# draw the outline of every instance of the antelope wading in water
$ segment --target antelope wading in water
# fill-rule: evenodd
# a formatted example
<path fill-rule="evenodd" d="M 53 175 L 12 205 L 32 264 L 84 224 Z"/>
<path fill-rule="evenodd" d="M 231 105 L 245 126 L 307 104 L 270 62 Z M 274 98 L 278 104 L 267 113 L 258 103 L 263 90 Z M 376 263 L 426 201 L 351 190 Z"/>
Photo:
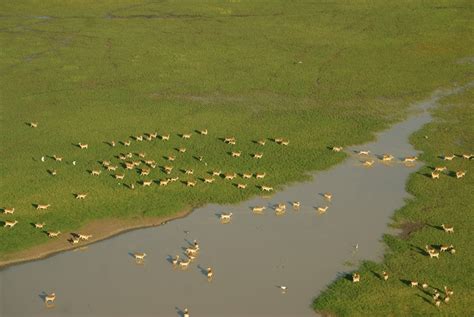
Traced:
<path fill-rule="evenodd" d="M 135 253 L 133 254 L 136 261 L 144 261 L 145 258 L 147 254 L 145 253 Z"/>
<path fill-rule="evenodd" d="M 405 157 L 403 161 L 405 163 L 411 163 L 415 162 L 418 158 L 417 156 L 408 156 L 410 157 Z"/>
<path fill-rule="evenodd" d="M 324 206 L 326 207 L 317 207 L 317 210 L 319 214 L 323 214 L 328 210 L 329 206 Z"/>
<path fill-rule="evenodd" d="M 208 267 L 207 270 L 207 276 L 208 280 L 211 280 L 212 279 L 214 274 L 212 268 Z"/>
<path fill-rule="evenodd" d="M 363 165 L 367 167 L 369 167 L 374 166 L 372 165 L 376 162 L 373 160 L 367 160 L 363 162 Z"/>
<path fill-rule="evenodd" d="M 56 294 L 54 292 L 50 294 L 49 294 L 44 297 L 45 304 L 48 306 L 49 305 L 53 305 L 56 298 Z"/>
<path fill-rule="evenodd" d="M 370 152 L 369 150 L 361 150 L 356 153 L 359 155 L 363 155 L 367 156 L 371 153 Z"/>
<path fill-rule="evenodd" d="M 267 208 L 264 206 L 256 206 L 252 208 L 252 211 L 255 213 L 261 213 Z"/>
<path fill-rule="evenodd" d="M 382 157 L 382 161 L 385 162 L 389 162 L 393 160 L 394 156 L 390 154 L 384 154 Z"/>
<path fill-rule="evenodd" d="M 293 203 L 292 201 L 292 205 L 294 209 L 299 209 L 301 205 L 302 204 L 298 201 L 294 201 Z"/>
<path fill-rule="evenodd" d="M 19 222 L 16 220 L 14 221 L 4 221 L 4 227 L 7 228 L 12 228 Z"/>
<path fill-rule="evenodd" d="M 230 222 L 231 218 L 233 214 L 232 212 L 228 213 L 221 213 L 220 218 L 221 222 L 225 223 Z"/>
<path fill-rule="evenodd" d="M 186 307 L 183 312 L 183 317 L 190 317 L 189 311 Z"/>
<path fill-rule="evenodd" d="M 323 196 L 326 200 L 331 201 L 332 199 L 332 194 L 328 192 L 326 193 L 324 193 Z"/>

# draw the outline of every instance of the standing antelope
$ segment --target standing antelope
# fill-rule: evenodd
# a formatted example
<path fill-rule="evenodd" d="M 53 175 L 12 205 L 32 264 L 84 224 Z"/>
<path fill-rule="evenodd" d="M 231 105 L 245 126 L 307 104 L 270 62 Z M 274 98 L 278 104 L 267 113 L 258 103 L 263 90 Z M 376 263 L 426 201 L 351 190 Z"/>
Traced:
<path fill-rule="evenodd" d="M 209 266 L 207 269 L 207 276 L 208 280 L 211 280 L 213 277 L 213 272 L 211 268 Z"/>
<path fill-rule="evenodd" d="M 185 308 L 183 312 L 183 317 L 190 317 L 189 311 L 188 308 Z"/>
<path fill-rule="evenodd" d="M 4 227 L 7 228 L 7 227 L 9 228 L 13 228 L 18 222 L 17 220 L 13 221 L 4 221 Z"/>
<path fill-rule="evenodd" d="M 445 155 L 443 158 L 443 160 L 450 161 L 452 161 L 455 157 L 455 155 L 453 154 L 449 155 Z"/>
<path fill-rule="evenodd" d="M 152 182 L 153 182 L 152 180 L 148 180 L 148 181 L 143 180 L 142 183 L 143 187 L 151 186 Z"/>
<path fill-rule="evenodd" d="M 148 176 L 150 173 L 150 169 L 141 169 L 140 174 L 140 176 Z"/>
<path fill-rule="evenodd" d="M 165 134 L 161 136 L 161 139 L 164 141 L 169 141 L 170 139 L 170 134 Z"/>
<path fill-rule="evenodd" d="M 101 171 L 99 170 L 91 170 L 91 175 L 95 176 L 99 176 L 101 173 Z"/>
<path fill-rule="evenodd" d="M 332 149 L 332 151 L 336 152 L 340 152 L 344 149 L 343 148 L 342 146 L 333 146 Z"/>
<path fill-rule="evenodd" d="M 78 238 L 81 240 L 88 241 L 91 237 L 92 239 L 92 235 L 78 234 Z"/>
<path fill-rule="evenodd" d="M 110 171 L 117 171 L 115 170 L 119 167 L 116 165 L 109 165 L 108 167 L 107 165 L 107 170 Z"/>
<path fill-rule="evenodd" d="M 179 260 L 179 255 L 175 255 L 177 256 L 171 260 L 171 261 L 174 267 L 175 266 L 178 264 Z"/>
<path fill-rule="evenodd" d="M 60 157 L 56 155 L 53 155 L 53 159 L 56 161 L 61 162 L 63 159 L 63 157 Z"/>
<path fill-rule="evenodd" d="M 363 155 L 367 156 L 371 153 L 370 152 L 369 150 L 361 150 L 356 153 L 359 155 Z"/>
<path fill-rule="evenodd" d="M 55 232 L 48 232 L 48 237 L 52 238 L 55 237 L 57 237 L 62 233 L 59 231 Z"/>
<path fill-rule="evenodd" d="M 414 162 L 419 158 L 416 156 L 408 156 L 410 157 L 405 157 L 403 161 L 405 163 Z"/>
<path fill-rule="evenodd" d="M 37 204 L 36 207 L 37 210 L 44 210 L 48 209 L 51 205 L 49 204 Z"/>
<path fill-rule="evenodd" d="M 294 201 L 293 203 L 292 201 L 292 205 L 294 209 L 299 209 L 301 205 L 302 204 L 298 201 Z"/>
<path fill-rule="evenodd" d="M 264 173 L 256 173 L 255 176 L 256 179 L 261 179 L 265 178 L 266 174 L 265 171 Z"/>
<path fill-rule="evenodd" d="M 184 153 L 186 152 L 186 148 L 178 148 L 177 150 L 179 151 L 177 152 Z"/>
<path fill-rule="evenodd" d="M 236 174 L 234 173 L 228 173 L 224 175 L 225 179 L 228 180 L 233 180 L 236 176 Z"/>
<path fill-rule="evenodd" d="M 208 135 L 208 129 L 204 129 L 204 130 L 199 131 L 201 135 Z"/>
<path fill-rule="evenodd" d="M 216 171 L 212 171 L 212 176 L 219 176 L 223 173 L 222 172 L 220 169 L 219 171 L 215 170 Z"/>
<path fill-rule="evenodd" d="M 465 159 L 469 160 L 474 157 L 474 154 L 462 154 L 462 157 Z"/>
<path fill-rule="evenodd" d="M 175 161 L 176 157 L 172 155 L 169 155 L 167 158 L 168 161 Z"/>
<path fill-rule="evenodd" d="M 435 167 L 434 171 L 437 172 L 442 172 L 448 169 L 447 168 L 446 166 L 438 166 L 440 167 Z"/>
<path fill-rule="evenodd" d="M 360 274 L 358 273 L 353 273 L 352 278 L 353 283 L 361 282 L 360 281 Z"/>
<path fill-rule="evenodd" d="M 140 158 L 145 158 L 146 157 L 146 153 L 142 152 L 139 152 L 138 155 Z"/>
<path fill-rule="evenodd" d="M 133 255 L 136 261 L 142 261 L 144 260 L 146 255 L 148 254 L 144 253 L 134 253 Z"/>
<path fill-rule="evenodd" d="M 387 281 L 389 277 L 388 273 L 385 271 L 382 272 L 384 281 Z"/>
<path fill-rule="evenodd" d="M 86 193 L 77 193 L 75 196 L 76 199 L 84 199 L 86 198 L 88 194 Z"/>
<path fill-rule="evenodd" d="M 257 159 L 261 159 L 263 157 L 263 153 L 255 153 L 254 155 L 253 153 L 253 158 Z"/>
<path fill-rule="evenodd" d="M 243 173 L 242 176 L 242 178 L 247 179 L 248 179 L 252 178 L 253 174 L 251 173 L 245 172 L 247 173 Z"/>
<path fill-rule="evenodd" d="M 186 184 L 187 187 L 195 187 L 196 185 L 196 181 L 187 181 Z"/>
<path fill-rule="evenodd" d="M 441 226 L 445 232 L 450 233 L 454 233 L 454 227 L 452 226 L 447 225 L 443 224 Z"/>
<path fill-rule="evenodd" d="M 159 182 L 159 186 L 167 186 L 169 184 L 169 180 L 167 179 L 165 180 L 160 180 Z"/>
<path fill-rule="evenodd" d="M 440 173 L 438 172 L 431 172 L 431 178 L 434 179 L 439 179 L 440 177 Z"/>
<path fill-rule="evenodd" d="M 411 287 L 417 287 L 419 283 L 416 281 L 411 281 L 410 284 Z"/>
<path fill-rule="evenodd" d="M 194 174 L 194 170 L 192 169 L 185 169 L 185 171 L 184 171 L 186 175 L 193 175 Z"/>
<path fill-rule="evenodd" d="M 13 214 L 15 212 L 15 208 L 14 207 L 12 208 L 3 208 L 3 213 L 6 214 Z"/>
<path fill-rule="evenodd" d="M 190 263 L 191 263 L 191 259 L 190 261 L 189 257 L 187 261 L 180 261 L 179 263 L 179 267 L 183 269 L 184 269 L 188 268 Z"/>
<path fill-rule="evenodd" d="M 185 139 L 190 139 L 192 135 L 190 134 L 182 134 L 182 138 Z"/>
<path fill-rule="evenodd" d="M 466 175 L 466 171 L 457 171 L 456 174 L 456 178 L 459 179 L 465 176 Z"/>
<path fill-rule="evenodd" d="M 44 221 L 43 223 L 36 223 L 34 224 L 35 228 L 39 229 L 43 229 L 45 225 Z"/>
<path fill-rule="evenodd" d="M 270 192 L 274 190 L 273 187 L 269 186 L 263 186 L 262 184 L 261 189 L 261 190 L 266 192 Z"/>
<path fill-rule="evenodd" d="M 204 178 L 204 183 L 206 183 L 210 184 L 214 182 L 216 180 L 213 178 Z"/>
<path fill-rule="evenodd" d="M 277 206 L 275 209 L 275 213 L 277 216 L 282 215 L 286 213 L 286 208 L 282 208 L 281 206 Z"/>
<path fill-rule="evenodd" d="M 240 157 L 241 155 L 241 151 L 236 151 L 238 152 L 231 152 L 231 156 L 234 157 Z"/>
<path fill-rule="evenodd" d="M 44 297 L 44 300 L 46 305 L 50 305 L 54 304 L 54 302 L 56 298 L 56 294 L 54 292 L 50 294 L 49 294 Z"/>
<path fill-rule="evenodd" d="M 257 145 L 258 144 L 262 146 L 264 146 L 266 143 L 266 141 L 262 139 L 262 140 L 257 141 Z"/>
<path fill-rule="evenodd" d="M 123 180 L 125 175 L 123 174 L 115 174 L 115 178 L 119 180 Z"/>
<path fill-rule="evenodd" d="M 247 185 L 247 184 L 238 183 L 237 186 L 238 189 L 246 189 Z"/>
<path fill-rule="evenodd" d="M 430 257 L 431 260 L 431 258 L 435 258 L 439 259 L 439 252 L 435 251 L 434 252 L 430 252 L 428 253 Z"/>
<path fill-rule="evenodd" d="M 224 140 L 225 143 L 231 144 L 235 144 L 236 142 L 236 141 L 235 137 L 225 137 Z"/>
<path fill-rule="evenodd" d="M 80 142 L 79 141 L 78 145 L 80 148 L 81 149 L 88 149 L 88 144 L 84 144 Z"/>
<path fill-rule="evenodd" d="M 382 157 L 382 161 L 387 162 L 392 161 L 394 157 L 393 155 L 389 154 L 384 154 Z"/>
<path fill-rule="evenodd" d="M 282 140 L 280 143 L 281 145 L 288 146 L 290 141 L 288 140 Z"/>
<path fill-rule="evenodd" d="M 367 160 L 363 162 L 363 165 L 367 167 L 369 167 L 374 166 L 372 165 L 376 162 L 373 160 Z"/>
<path fill-rule="evenodd" d="M 131 145 L 131 140 L 128 140 L 123 142 L 124 146 L 128 146 L 127 147 Z"/>
<path fill-rule="evenodd" d="M 327 192 L 323 194 L 323 196 L 326 200 L 331 201 L 332 199 L 332 194 L 328 192 Z"/>
<path fill-rule="evenodd" d="M 39 127 L 38 126 L 38 122 L 31 122 L 29 123 L 30 127 L 35 128 Z"/>

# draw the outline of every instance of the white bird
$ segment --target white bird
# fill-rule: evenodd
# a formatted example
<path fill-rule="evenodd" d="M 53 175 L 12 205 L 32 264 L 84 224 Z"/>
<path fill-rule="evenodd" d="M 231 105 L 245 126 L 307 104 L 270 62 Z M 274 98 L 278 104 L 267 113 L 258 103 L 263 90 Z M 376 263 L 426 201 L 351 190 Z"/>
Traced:
<path fill-rule="evenodd" d="M 41 158 L 42 163 L 43 162 L 45 161 L 45 157 L 43 155 Z"/>

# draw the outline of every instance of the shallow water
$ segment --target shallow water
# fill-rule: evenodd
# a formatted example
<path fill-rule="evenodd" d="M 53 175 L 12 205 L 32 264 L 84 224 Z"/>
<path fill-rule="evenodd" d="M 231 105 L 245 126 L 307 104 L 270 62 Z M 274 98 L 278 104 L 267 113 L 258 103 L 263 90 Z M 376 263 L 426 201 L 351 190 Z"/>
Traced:
<path fill-rule="evenodd" d="M 349 159 L 327 171 L 315 173 L 312 181 L 292 185 L 268 198 L 260 197 L 231 206 L 210 205 L 197 209 L 186 218 L 176 220 L 159 227 L 137 230 L 91 245 L 84 251 L 70 251 L 42 260 L 16 265 L 0 271 L 0 316 L 179 316 L 184 308 L 188 307 L 192 316 L 315 316 L 310 306 L 314 297 L 339 275 L 353 269 L 347 262 L 355 264 L 362 259 L 378 260 L 383 253 L 384 247 L 380 240 L 394 211 L 402 206 L 408 195 L 404 190 L 408 175 L 420 167 L 419 162 L 410 168 L 400 162 L 400 158 L 417 154 L 408 141 L 410 135 L 432 119 L 427 111 L 444 95 L 437 92 L 428 100 L 413 106 L 418 112 L 406 120 L 377 135 L 377 141 L 348 149 Z M 183 247 L 187 247 L 196 238 L 202 247 L 198 259 L 185 271 L 174 268 L 167 257 L 183 254 Z M 359 156 L 353 153 L 357 149 L 370 149 L 376 162 L 373 168 L 363 167 Z M 54 308 L 45 308 L 41 294 L 54 291 L 58 295 Z M 277 217 L 271 207 L 280 202 L 288 202 L 286 214 Z M 396 157 L 395 162 L 383 165 L 375 156 L 390 152 Z M 142 265 L 136 264 L 129 252 L 147 252 L 146 262 Z M 230 224 L 220 224 L 217 214 L 224 211 L 234 212 Z M 269 207 L 262 216 L 253 214 L 250 207 L 263 204 Z M 201 269 L 214 268 L 215 278 L 209 283 Z M 288 201 L 302 201 L 300 211 L 293 211 Z M 329 205 L 327 214 L 318 215 L 314 207 Z M 332 202 L 328 203 L 319 193 L 333 192 Z M 281 292 L 277 285 L 287 285 L 287 293 Z"/>

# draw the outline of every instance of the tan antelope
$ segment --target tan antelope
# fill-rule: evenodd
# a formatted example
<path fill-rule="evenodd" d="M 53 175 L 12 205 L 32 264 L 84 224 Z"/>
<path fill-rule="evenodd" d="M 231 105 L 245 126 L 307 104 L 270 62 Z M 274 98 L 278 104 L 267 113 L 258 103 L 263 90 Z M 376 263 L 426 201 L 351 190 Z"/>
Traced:
<path fill-rule="evenodd" d="M 179 263 L 179 267 L 183 269 L 187 269 L 188 268 L 190 263 L 191 263 L 191 259 L 190 261 L 189 257 L 187 261 L 180 261 Z"/>
<path fill-rule="evenodd" d="M 332 151 L 336 152 L 340 152 L 344 149 L 343 148 L 342 146 L 333 146 L 332 149 Z"/>
<path fill-rule="evenodd" d="M 62 233 L 59 231 L 55 232 L 48 232 L 48 237 L 52 238 L 57 237 Z"/>
<path fill-rule="evenodd" d="M 435 167 L 434 172 L 442 172 L 447 170 L 447 167 L 445 166 L 438 166 L 440 167 Z"/>
<path fill-rule="evenodd" d="M 191 255 L 197 256 L 196 255 L 198 254 L 199 250 L 193 247 L 188 247 L 190 248 L 186 248 L 185 252 L 188 257 Z"/>
<path fill-rule="evenodd" d="M 73 245 L 78 244 L 79 244 L 80 240 L 80 238 L 78 237 L 73 237 L 69 240 Z"/>
<path fill-rule="evenodd" d="M 372 165 L 376 162 L 373 160 L 367 160 L 363 162 L 363 166 L 369 167 L 374 166 Z"/>
<path fill-rule="evenodd" d="M 135 166 L 133 167 L 137 167 L 140 166 L 142 162 L 140 161 L 134 161 L 131 163 Z"/>
<path fill-rule="evenodd" d="M 194 174 L 194 170 L 192 169 L 185 169 L 184 171 L 186 175 L 193 175 Z"/>
<path fill-rule="evenodd" d="M 386 271 L 382 271 L 384 272 L 382 273 L 384 281 L 387 281 L 389 277 L 388 273 Z"/>
<path fill-rule="evenodd" d="M 115 147 L 116 146 L 116 142 L 113 140 L 109 142 L 109 143 L 111 147 Z"/>
<path fill-rule="evenodd" d="M 217 170 L 213 171 L 212 172 L 212 176 L 220 176 L 222 173 L 222 171 L 220 170 L 217 171 Z"/>
<path fill-rule="evenodd" d="M 266 186 L 262 185 L 261 188 L 262 191 L 266 192 L 270 192 L 274 190 L 273 187 L 269 186 Z"/>
<path fill-rule="evenodd" d="M 179 177 L 177 176 L 175 177 L 169 178 L 168 180 L 172 182 L 175 182 L 179 180 Z"/>
<path fill-rule="evenodd" d="M 353 273 L 352 275 L 352 279 L 353 283 L 361 282 L 360 281 L 360 274 L 358 273 Z"/>
<path fill-rule="evenodd" d="M 231 152 L 231 156 L 234 157 L 240 157 L 241 155 L 241 151 L 233 152 L 235 151 Z"/>
<path fill-rule="evenodd" d="M 169 141 L 170 139 L 170 134 L 165 134 L 161 136 L 161 139 L 164 141 Z"/>
<path fill-rule="evenodd" d="M 284 139 L 286 140 L 282 140 L 279 144 L 281 145 L 288 146 L 290 142 L 288 139 Z"/>
<path fill-rule="evenodd" d="M 111 165 L 111 161 L 107 160 L 103 160 L 105 161 L 102 161 L 102 165 L 105 167 L 109 167 L 107 166 Z"/>
<path fill-rule="evenodd" d="M 443 160 L 448 161 L 452 161 L 456 156 L 453 154 L 449 155 L 445 155 L 443 158 Z"/>
<path fill-rule="evenodd" d="M 134 253 L 133 255 L 136 261 L 144 261 L 145 258 L 147 254 L 145 253 Z"/>
<path fill-rule="evenodd" d="M 172 155 L 169 155 L 167 158 L 168 161 L 175 161 L 176 157 Z"/>
<path fill-rule="evenodd" d="M 225 137 L 224 140 L 225 143 L 231 144 L 235 144 L 236 142 L 236 141 L 235 137 Z"/>
<path fill-rule="evenodd" d="M 132 162 L 125 162 L 125 168 L 128 170 L 133 170 L 135 167 L 134 163 Z"/>
<path fill-rule="evenodd" d="M 213 178 L 206 178 L 208 177 L 204 178 L 204 183 L 206 183 L 210 184 L 214 182 L 216 180 Z"/>
<path fill-rule="evenodd" d="M 220 216 L 220 220 L 223 222 L 230 222 L 231 218 L 233 214 L 232 212 L 228 213 L 221 213 Z"/>
<path fill-rule="evenodd" d="M 201 130 L 198 132 L 202 135 L 208 135 L 208 129 L 203 129 L 205 130 Z"/>
<path fill-rule="evenodd" d="M 434 252 L 430 252 L 428 253 L 430 257 L 431 260 L 431 258 L 435 258 L 439 259 L 439 252 L 435 251 Z"/>
<path fill-rule="evenodd" d="M 54 169 L 50 169 L 52 170 L 48 170 L 48 171 L 52 176 L 56 176 L 57 175 L 57 171 Z"/>
<path fill-rule="evenodd" d="M 298 201 L 294 201 L 293 203 L 292 201 L 292 205 L 294 209 L 299 209 L 301 205 L 302 204 Z"/>
<path fill-rule="evenodd" d="M 88 241 L 91 237 L 92 239 L 92 235 L 78 234 L 77 237 L 81 240 Z"/>
<path fill-rule="evenodd" d="M 187 181 L 186 184 L 187 187 L 195 187 L 196 185 L 196 181 Z"/>
<path fill-rule="evenodd" d="M 429 245 L 425 245 L 425 250 L 429 253 L 437 252 L 437 250 Z"/>
<path fill-rule="evenodd" d="M 165 172 L 165 173 L 170 174 L 172 171 L 174 167 L 172 166 L 164 166 L 163 168 Z"/>
<path fill-rule="evenodd" d="M 443 252 L 445 252 L 454 247 L 452 246 L 454 245 L 446 245 L 442 244 L 440 247 L 440 251 Z"/>
<path fill-rule="evenodd" d="M 214 274 L 212 268 L 208 267 L 207 270 L 207 276 L 208 280 L 211 280 L 212 279 Z"/>
<path fill-rule="evenodd" d="M 64 157 L 60 157 L 56 155 L 53 155 L 53 158 L 55 161 L 62 162 L 63 158 Z"/>
<path fill-rule="evenodd" d="M 265 171 L 264 173 L 256 173 L 255 176 L 256 179 L 261 179 L 265 178 L 266 174 Z"/>
<path fill-rule="evenodd" d="M 37 210 L 44 210 L 48 209 L 51 205 L 49 204 L 37 204 L 36 207 Z"/>
<path fill-rule="evenodd" d="M 139 142 L 143 141 L 143 135 L 138 135 L 140 136 L 136 136 L 135 139 L 137 141 L 141 141 Z"/>
<path fill-rule="evenodd" d="M 53 292 L 54 293 L 49 294 L 44 297 L 45 304 L 48 305 L 53 305 L 56 298 L 56 294 Z"/>
<path fill-rule="evenodd" d="M 125 175 L 123 174 L 115 174 L 115 178 L 119 180 L 123 180 Z"/>
<path fill-rule="evenodd" d="M 455 292 L 451 289 L 447 288 L 447 286 L 444 286 L 444 290 L 446 295 L 448 296 L 452 296 L 454 293 Z"/>
<path fill-rule="evenodd" d="M 448 233 L 454 233 L 454 227 L 452 226 L 447 225 L 443 224 L 441 226 L 444 231 Z"/>
<path fill-rule="evenodd" d="M 440 179 L 440 173 L 438 172 L 431 172 L 431 178 L 434 179 Z"/>
<path fill-rule="evenodd" d="M 416 156 L 407 156 L 409 157 L 405 157 L 403 160 L 404 163 L 410 163 L 414 162 L 419 158 Z"/>
<path fill-rule="evenodd" d="M 133 153 L 129 152 L 124 155 L 128 158 L 132 158 L 133 157 Z"/>
<path fill-rule="evenodd" d="M 175 258 L 172 259 L 171 262 L 173 266 L 176 266 L 179 262 L 179 255 L 176 255 Z"/>
<path fill-rule="evenodd" d="M 465 176 L 466 175 L 466 171 L 456 171 L 456 178 L 459 179 Z"/>
<path fill-rule="evenodd" d="M 44 222 L 42 223 L 36 223 L 34 224 L 35 228 L 39 229 L 43 229 L 46 224 Z"/>
<path fill-rule="evenodd" d="M 119 154 L 118 158 L 120 158 L 118 159 L 123 161 L 127 159 L 127 157 L 123 154 Z"/>
<path fill-rule="evenodd" d="M 108 167 L 107 165 L 107 170 L 110 171 L 117 171 L 115 170 L 119 167 L 116 165 L 109 165 Z"/>
<path fill-rule="evenodd" d="M 317 210 L 319 214 L 323 214 L 328 210 L 329 206 L 324 206 L 326 207 L 317 207 Z"/>
<path fill-rule="evenodd" d="M 75 193 L 75 198 L 78 199 L 85 199 L 87 197 L 88 193 L 77 193 L 76 195 Z"/>
<path fill-rule="evenodd" d="M 146 157 L 146 153 L 142 152 L 139 152 L 138 155 L 139 158 L 145 158 Z"/>
<path fill-rule="evenodd" d="M 15 212 L 15 208 L 14 207 L 12 208 L 3 208 L 3 213 L 6 214 L 13 214 Z"/>
<path fill-rule="evenodd" d="M 99 170 L 91 170 L 91 175 L 95 176 L 99 176 L 101 173 L 101 171 Z"/>
<path fill-rule="evenodd" d="M 38 122 L 31 122 L 30 121 L 29 126 L 33 128 L 37 128 L 38 126 Z"/>
<path fill-rule="evenodd" d="M 151 138 L 156 139 L 158 136 L 158 132 L 153 132 L 155 133 L 151 133 L 149 134 Z"/>
<path fill-rule="evenodd" d="M 183 312 L 183 317 L 190 317 L 189 311 L 188 308 L 185 308 Z"/>
<path fill-rule="evenodd" d="M 449 302 L 450 298 L 449 296 L 445 296 L 444 301 L 446 304 Z"/>
<path fill-rule="evenodd" d="M 192 135 L 190 134 L 182 134 L 181 138 L 182 137 L 184 139 L 190 139 Z"/>
<path fill-rule="evenodd" d="M 228 174 L 224 174 L 225 180 L 232 180 L 236 177 L 236 173 L 226 173 Z"/>
<path fill-rule="evenodd" d="M 179 153 L 185 153 L 186 152 L 186 148 L 179 148 L 177 149 Z"/>
<path fill-rule="evenodd" d="M 370 155 L 370 151 L 368 150 L 361 150 L 356 153 L 359 155 L 363 155 L 367 156 Z"/>
<path fill-rule="evenodd" d="M 13 228 L 18 222 L 17 220 L 13 221 L 9 221 L 7 220 L 5 221 L 4 222 L 4 227 L 7 228 Z"/>
<path fill-rule="evenodd" d="M 260 152 L 258 153 L 253 154 L 253 158 L 257 159 L 261 159 L 263 157 L 263 153 Z"/>
<path fill-rule="evenodd" d="M 169 184 L 169 180 L 167 179 L 165 180 L 160 180 L 159 182 L 159 186 L 167 186 Z"/>
<path fill-rule="evenodd" d="M 474 157 L 474 154 L 470 154 L 464 153 L 466 154 L 462 154 L 462 157 L 465 159 L 469 160 Z"/>
<path fill-rule="evenodd" d="M 436 300 L 440 297 L 440 294 L 436 288 L 435 291 L 433 295 L 433 299 Z"/>
<path fill-rule="evenodd" d="M 327 192 L 323 194 L 323 196 L 326 200 L 331 201 L 332 199 L 332 194 L 328 192 Z"/>
<path fill-rule="evenodd" d="M 145 140 L 150 141 L 154 140 L 153 139 L 152 137 L 148 135 L 144 135 Z"/>
<path fill-rule="evenodd" d="M 274 142 L 278 144 L 281 144 L 279 143 L 283 142 L 284 139 L 280 137 L 281 138 L 274 138 Z"/>
<path fill-rule="evenodd" d="M 195 254 L 189 254 L 187 255 L 189 259 L 191 262 L 194 261 L 197 257 L 197 255 Z"/>
<path fill-rule="evenodd" d="M 245 172 L 247 173 L 243 173 L 242 176 L 242 178 L 247 179 L 248 179 L 252 178 L 253 174 L 251 173 Z"/>
<path fill-rule="evenodd" d="M 252 211 L 255 213 L 263 213 L 263 211 L 267 208 L 264 206 L 256 206 L 252 208 Z"/>
<path fill-rule="evenodd" d="M 238 183 L 237 186 L 238 189 L 246 189 L 247 185 L 247 184 Z"/>
<path fill-rule="evenodd" d="M 435 303 L 435 306 L 439 308 L 441 303 L 441 300 L 437 299 L 436 299 L 434 303 Z"/>
<path fill-rule="evenodd" d="M 148 181 L 143 180 L 142 183 L 143 187 L 147 187 L 151 186 L 151 185 L 153 181 L 151 180 L 146 180 Z"/>
<path fill-rule="evenodd" d="M 131 145 L 131 140 L 128 140 L 123 142 L 124 146 L 128 146 L 127 147 Z"/>
<path fill-rule="evenodd" d="M 411 281 L 410 284 L 411 287 L 414 288 L 412 287 L 417 287 L 419 283 L 417 282 L 419 281 Z"/>
<path fill-rule="evenodd" d="M 275 213 L 277 216 L 282 215 L 286 213 L 286 208 L 282 208 L 281 206 L 277 206 L 275 209 Z"/>
<path fill-rule="evenodd" d="M 258 144 L 262 146 L 264 146 L 266 143 L 266 141 L 262 139 L 263 140 L 258 140 L 257 143 Z"/>
<path fill-rule="evenodd" d="M 150 169 L 141 169 L 140 174 L 140 176 L 148 176 L 150 173 Z"/>
<path fill-rule="evenodd" d="M 78 145 L 80 148 L 81 149 L 88 149 L 88 144 L 84 144 L 80 142 L 79 141 Z"/>
<path fill-rule="evenodd" d="M 384 154 L 382 157 L 382 161 L 385 162 L 389 162 L 393 160 L 394 158 L 394 156 L 390 154 Z"/>
<path fill-rule="evenodd" d="M 148 165 L 152 165 L 156 164 L 155 160 L 144 160 L 144 163 Z"/>

